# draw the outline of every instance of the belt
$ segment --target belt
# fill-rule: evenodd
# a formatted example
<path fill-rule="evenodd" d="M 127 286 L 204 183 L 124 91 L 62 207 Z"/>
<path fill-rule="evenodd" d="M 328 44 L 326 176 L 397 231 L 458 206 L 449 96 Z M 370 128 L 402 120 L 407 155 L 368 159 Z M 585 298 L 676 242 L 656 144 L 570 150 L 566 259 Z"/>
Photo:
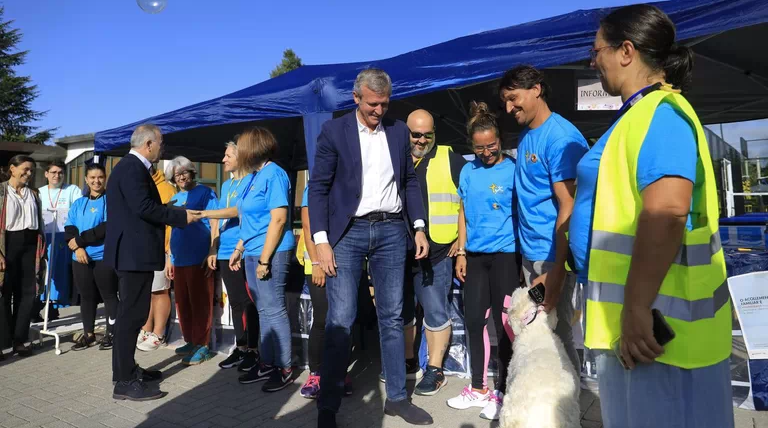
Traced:
<path fill-rule="evenodd" d="M 395 213 L 373 212 L 362 216 L 356 217 L 354 219 L 365 220 L 372 222 L 384 221 L 387 220 L 402 219 L 403 217 L 401 212 Z"/>

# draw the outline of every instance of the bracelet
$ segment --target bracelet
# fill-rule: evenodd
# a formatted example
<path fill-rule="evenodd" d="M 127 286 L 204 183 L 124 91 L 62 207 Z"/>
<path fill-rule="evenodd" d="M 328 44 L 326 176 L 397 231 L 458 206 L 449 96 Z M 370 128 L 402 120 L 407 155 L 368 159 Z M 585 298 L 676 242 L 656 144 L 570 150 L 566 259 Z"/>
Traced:
<path fill-rule="evenodd" d="M 270 262 L 264 263 L 263 264 L 261 260 L 258 260 L 258 265 L 263 266 L 268 266 L 266 267 L 270 266 Z"/>
<path fill-rule="evenodd" d="M 457 252 L 456 255 L 459 256 L 466 256 L 467 254 L 468 253 L 461 251 L 463 252 Z"/>
<path fill-rule="evenodd" d="M 239 248 L 235 248 L 235 252 L 236 251 L 242 254 L 244 253 L 244 249 Z"/>
<path fill-rule="evenodd" d="M 318 262 L 312 262 L 311 265 L 314 266 L 318 266 L 321 264 Z"/>

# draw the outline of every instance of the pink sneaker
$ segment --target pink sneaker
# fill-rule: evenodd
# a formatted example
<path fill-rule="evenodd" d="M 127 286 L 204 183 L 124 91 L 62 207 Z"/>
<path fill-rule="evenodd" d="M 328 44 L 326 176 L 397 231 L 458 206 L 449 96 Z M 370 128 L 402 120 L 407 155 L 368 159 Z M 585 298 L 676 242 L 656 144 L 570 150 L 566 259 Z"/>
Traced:
<path fill-rule="evenodd" d="M 310 374 L 307 380 L 300 390 L 300 394 L 305 398 L 312 399 L 316 399 L 320 391 L 320 376 L 316 373 L 310 373 Z"/>

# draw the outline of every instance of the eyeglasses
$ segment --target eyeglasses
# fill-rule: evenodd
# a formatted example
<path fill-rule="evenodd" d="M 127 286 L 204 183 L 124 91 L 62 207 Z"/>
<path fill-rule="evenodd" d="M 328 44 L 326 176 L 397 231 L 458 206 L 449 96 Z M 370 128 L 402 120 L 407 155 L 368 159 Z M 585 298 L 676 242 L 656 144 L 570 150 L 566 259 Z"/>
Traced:
<path fill-rule="evenodd" d="M 430 140 L 434 139 L 435 133 L 433 132 L 422 133 L 416 132 L 411 132 L 411 137 L 417 140 L 422 138 L 422 137 L 426 139 L 426 140 Z"/>
<path fill-rule="evenodd" d="M 482 153 L 486 151 L 486 150 L 491 151 L 492 151 L 496 150 L 499 146 L 499 145 L 498 141 L 492 143 L 485 146 L 473 146 L 473 149 L 475 153 Z"/>
<path fill-rule="evenodd" d="M 179 178 L 183 176 L 187 176 L 187 177 L 191 175 L 191 172 L 189 171 L 185 171 L 178 173 L 174 174 L 174 178 Z"/>
<path fill-rule="evenodd" d="M 596 59 L 600 51 L 601 51 L 608 48 L 617 48 L 621 45 L 606 45 L 608 46 L 604 46 L 597 48 L 591 48 L 590 50 L 590 54 L 591 60 L 593 63 Z"/>

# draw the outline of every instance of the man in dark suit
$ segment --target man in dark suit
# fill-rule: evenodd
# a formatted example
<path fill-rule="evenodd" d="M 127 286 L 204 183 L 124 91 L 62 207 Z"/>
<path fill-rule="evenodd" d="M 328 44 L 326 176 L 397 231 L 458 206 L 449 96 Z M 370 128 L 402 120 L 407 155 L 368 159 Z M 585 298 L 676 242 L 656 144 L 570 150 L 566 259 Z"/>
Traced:
<path fill-rule="evenodd" d="M 387 397 L 385 414 L 401 417 L 411 424 L 422 425 L 432 424 L 432 419 L 428 413 L 409 402 L 405 386 L 405 357 L 402 314 L 404 271 L 408 247 L 415 239 L 417 260 L 427 256 L 429 246 L 424 230 L 425 213 L 418 182 L 410 155 L 409 131 L 404 122 L 384 119 L 392 89 L 390 77 L 379 69 L 366 69 L 358 75 L 354 85 L 354 99 L 358 107 L 356 111 L 324 124 L 317 142 L 316 156 L 309 187 L 309 203 L 310 225 L 317 248 L 319 263 L 327 275 L 328 312 L 326 322 L 325 349 L 321 371 L 321 391 L 318 402 L 319 413 L 318 426 L 322 428 L 336 427 L 335 416 L 340 407 L 350 349 L 350 332 L 356 316 L 358 285 L 367 257 L 375 293 Z"/>
<path fill-rule="evenodd" d="M 151 391 L 144 382 L 162 378 L 160 371 L 144 370 L 135 363 L 134 354 L 138 334 L 149 313 L 151 297 L 151 286 L 155 271 L 163 270 L 165 264 L 164 253 L 164 241 L 165 225 L 184 228 L 189 222 L 199 220 L 199 213 L 170 208 L 163 205 L 150 172 L 153 163 L 159 160 L 162 150 L 162 135 L 159 128 L 150 124 L 138 126 L 131 137 L 131 151 L 112 169 L 107 188 L 107 210 L 109 218 L 105 240 L 104 261 L 116 270 L 119 280 L 119 300 L 117 320 L 107 320 L 114 324 L 113 373 L 114 389 L 113 398 L 141 401 L 159 398 L 164 394 L 157 389 Z"/>

